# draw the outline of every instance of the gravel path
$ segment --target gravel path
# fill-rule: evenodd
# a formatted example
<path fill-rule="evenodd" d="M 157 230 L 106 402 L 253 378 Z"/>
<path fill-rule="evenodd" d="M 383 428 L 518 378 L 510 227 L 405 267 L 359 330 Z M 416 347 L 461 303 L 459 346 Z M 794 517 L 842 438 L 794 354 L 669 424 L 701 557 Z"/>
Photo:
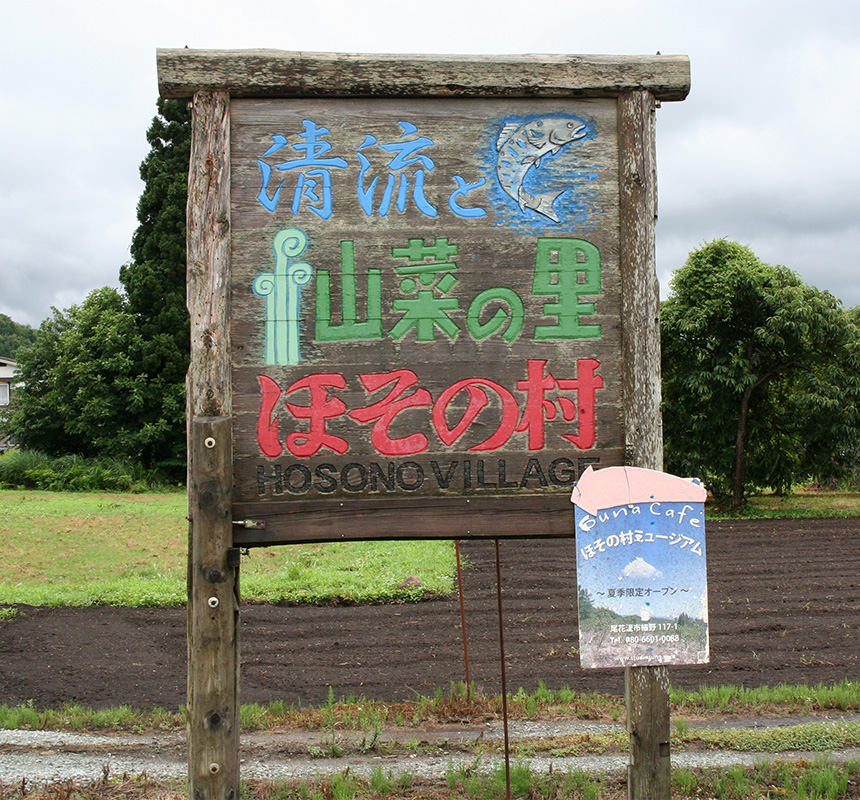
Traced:
<path fill-rule="evenodd" d="M 105 775 L 146 775 L 157 779 L 185 777 L 187 768 L 184 733 L 132 735 L 10 730 L 1 730 L 0 735 L 0 783 L 20 784 L 22 779 L 39 783 L 66 780 L 93 780 Z M 308 743 L 319 743 L 324 736 L 319 732 L 297 731 L 244 735 L 241 744 L 241 777 L 256 779 L 310 778 L 344 772 L 367 778 L 377 766 L 394 775 L 409 773 L 420 779 L 441 779 L 453 765 L 475 763 L 475 752 L 465 752 L 457 745 L 502 738 L 501 723 L 385 731 L 380 742 L 422 742 L 421 753 L 410 753 L 399 747 L 397 755 L 361 754 L 353 752 L 341 758 L 310 758 L 307 754 Z M 823 754 L 807 752 L 758 753 L 727 751 L 684 751 L 672 753 L 673 766 L 687 768 L 752 764 L 779 759 L 810 760 Z M 551 722 L 515 722 L 509 725 L 512 742 L 578 733 L 595 734 L 622 731 L 624 726 L 612 723 L 555 721 Z M 572 757 L 535 756 L 528 761 L 535 772 L 581 769 L 601 773 L 621 773 L 627 768 L 627 754 L 615 754 Z M 770 719 L 753 718 L 722 720 L 690 724 L 704 727 L 793 725 L 814 720 L 833 723 L 860 720 L 860 714 Z M 860 748 L 847 748 L 826 754 L 831 761 L 840 762 L 860 758 Z M 489 769 L 503 760 L 500 752 L 483 758 L 481 767 Z M 359 738 L 362 733 L 342 731 L 338 736 L 346 742 Z"/>

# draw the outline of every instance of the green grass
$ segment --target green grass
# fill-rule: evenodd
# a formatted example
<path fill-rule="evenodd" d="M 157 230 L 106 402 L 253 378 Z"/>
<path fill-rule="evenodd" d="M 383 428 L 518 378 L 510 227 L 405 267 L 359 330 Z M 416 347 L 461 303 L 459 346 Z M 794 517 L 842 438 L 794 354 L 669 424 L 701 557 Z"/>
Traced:
<path fill-rule="evenodd" d="M 323 705 L 298 708 L 280 701 L 244 704 L 240 713 L 243 730 L 263 731 L 293 728 L 365 731 L 375 735 L 384 726 L 418 726 L 455 720 L 488 721 L 500 719 L 502 711 L 501 696 L 472 687 L 468 697 L 463 683 L 453 682 L 447 691 L 439 687 L 432 696 L 419 696 L 410 701 L 386 702 L 354 697 L 336 699 L 332 690 Z M 807 714 L 829 710 L 860 711 L 860 683 L 845 681 L 833 686 L 781 686 L 751 689 L 735 686 L 709 687 L 692 692 L 671 688 L 670 698 L 675 740 L 695 740 L 707 744 L 707 733 L 703 734 L 686 719 L 733 715 L 741 716 Z M 57 709 L 39 710 L 30 703 L 14 706 L 0 705 L 0 728 L 54 729 L 73 728 L 124 730 L 175 728 L 183 726 L 181 711 L 135 710 L 127 706 L 111 710 L 95 710 L 75 705 Z M 533 694 L 520 689 L 507 697 L 510 719 L 623 721 L 625 703 L 621 697 L 573 690 L 565 687 L 553 692 L 541 685 Z M 779 735 L 796 743 L 810 740 L 832 727 L 842 739 L 860 736 L 857 721 L 843 728 L 833 728 L 834 723 L 812 723 L 813 727 L 785 726 L 776 730 L 788 731 Z M 736 749 L 769 749 L 759 746 L 744 748 L 744 738 L 768 734 L 765 728 L 751 734 L 738 733 Z M 713 701 L 717 698 L 743 698 L 724 703 Z M 733 733 L 718 731 L 715 735 L 730 737 Z"/>
<path fill-rule="evenodd" d="M 39 709 L 32 702 L 15 706 L 0 705 L 0 729 L 43 730 L 54 730 L 140 732 L 146 730 L 181 730 L 184 726 L 184 716 L 182 710 L 172 712 L 161 708 L 155 708 L 143 711 L 124 705 L 106 709 L 95 709 L 74 704 L 68 704 L 59 709 Z"/>
<path fill-rule="evenodd" d="M 741 798 L 780 798 L 784 800 L 810 800 L 814 798 L 826 798 L 838 800 L 857 797 L 860 761 L 850 761 L 840 765 L 830 763 L 823 757 L 810 762 L 776 761 L 762 763 L 753 767 L 733 766 L 725 769 L 717 768 L 692 770 L 683 768 L 673 770 L 673 796 L 688 798 L 705 797 L 717 800 Z"/>
<path fill-rule="evenodd" d="M 185 602 L 186 502 L 185 492 L 125 494 L 15 490 L 0 490 L 0 513 L 4 521 L 4 558 L 0 564 L 0 606 L 16 604 L 48 606 L 82 606 L 98 604 L 129 606 L 179 605 Z M 446 595 L 453 591 L 454 558 L 452 542 L 380 542 L 282 546 L 254 549 L 242 561 L 242 598 L 266 602 L 370 602 L 382 600 L 417 600 L 426 595 Z M 860 516 L 860 494 L 841 492 L 798 492 L 787 498 L 764 496 L 753 498 L 746 511 L 752 516 Z M 405 579 L 416 576 L 421 585 L 401 587 Z M 3 610 L 0 621 L 12 614 Z"/>
<path fill-rule="evenodd" d="M 6 556 L 0 564 L 0 603 L 58 606 L 103 603 L 137 605 L 182 603 L 184 591 L 183 579 L 186 542 L 186 502 L 184 493 L 154 494 L 101 494 L 3 490 L 0 494 L 0 513 L 4 521 L 4 551 Z"/>
<path fill-rule="evenodd" d="M 249 557 L 243 559 L 242 594 L 244 598 L 269 602 L 321 602 L 344 599 L 354 602 L 366 602 L 400 600 L 418 600 L 427 595 L 448 595 L 454 591 L 453 577 L 456 569 L 453 542 L 441 541 L 360 542 L 263 548 L 251 550 Z M 419 586 L 401 586 L 406 579 L 415 576 L 421 581 Z"/>
<path fill-rule="evenodd" d="M 846 680 L 831 686 L 819 685 L 813 686 L 781 684 L 773 687 L 748 688 L 740 686 L 704 686 L 695 691 L 674 688 L 670 689 L 670 700 L 675 714 L 697 715 L 718 713 L 731 714 L 755 714 L 784 713 L 801 714 L 808 711 L 829 710 L 860 710 L 860 684 Z"/>
<path fill-rule="evenodd" d="M 129 606 L 179 605 L 184 603 L 187 535 L 187 501 L 184 493 L 141 494 L 77 493 L 0 490 L 0 513 L 4 521 L 4 558 L 0 563 L 0 605 L 83 606 L 98 604 Z M 298 545 L 256 549 L 242 559 L 242 597 L 249 601 L 294 602 L 417 600 L 426 594 L 441 595 L 452 593 L 455 559 L 452 542 L 368 542 Z M 420 586 L 399 586 L 413 575 L 421 580 Z"/>
<path fill-rule="evenodd" d="M 837 721 L 833 722 L 810 722 L 796 725 L 762 728 L 702 728 L 685 726 L 680 730 L 677 725 L 672 737 L 673 746 L 695 743 L 705 745 L 708 749 L 774 753 L 789 751 L 824 752 L 860 745 L 860 722 Z"/>
<path fill-rule="evenodd" d="M 806 489 L 798 489 L 788 495 L 783 496 L 770 493 L 751 496 L 738 514 L 730 515 L 718 510 L 713 502 L 709 502 L 706 508 L 706 514 L 709 519 L 731 518 L 736 519 L 795 518 L 843 518 L 860 516 L 860 492 L 834 491 L 826 491 Z"/>

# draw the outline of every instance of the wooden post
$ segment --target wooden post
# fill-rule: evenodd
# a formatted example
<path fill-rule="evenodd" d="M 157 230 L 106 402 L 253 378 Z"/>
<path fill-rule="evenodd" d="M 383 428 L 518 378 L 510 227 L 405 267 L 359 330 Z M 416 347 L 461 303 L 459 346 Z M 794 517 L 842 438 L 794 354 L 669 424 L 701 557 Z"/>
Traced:
<path fill-rule="evenodd" d="M 193 100 L 192 147 L 189 174 L 187 246 L 188 307 L 191 319 L 191 361 L 187 385 L 189 447 L 188 668 L 187 731 L 189 764 L 189 797 L 195 800 L 237 800 L 239 793 L 239 697 L 238 553 L 232 547 L 232 441 L 228 279 L 230 258 L 229 96 L 221 92 L 199 91 Z"/>
<path fill-rule="evenodd" d="M 189 660 L 187 719 L 189 762 L 189 796 L 195 800 L 237 800 L 239 778 L 238 751 L 239 740 L 238 687 L 239 664 L 238 619 L 238 552 L 231 548 L 232 527 L 230 493 L 232 470 L 231 421 L 228 417 L 195 417 L 190 431 L 194 473 L 190 487 L 191 506 L 192 550 L 189 566 L 189 617 L 188 638 Z"/>
<path fill-rule="evenodd" d="M 623 304 L 624 394 L 627 465 L 662 470 L 662 438 L 659 309 L 659 290 L 656 277 L 654 233 L 656 217 L 655 99 L 649 91 L 639 90 L 621 94 L 618 99 L 621 200 L 621 257 Z M 630 761 L 628 769 L 628 797 L 632 800 L 669 800 L 671 792 L 671 768 L 670 764 L 668 674 L 666 667 L 629 667 L 625 670 L 627 726 L 630 737 Z"/>
<path fill-rule="evenodd" d="M 627 714 L 627 727 L 630 738 L 630 761 L 628 767 L 628 799 L 633 800 L 670 800 L 671 788 L 669 688 L 668 668 L 659 666 L 644 667 L 626 667 L 625 672 L 625 694 Z"/>

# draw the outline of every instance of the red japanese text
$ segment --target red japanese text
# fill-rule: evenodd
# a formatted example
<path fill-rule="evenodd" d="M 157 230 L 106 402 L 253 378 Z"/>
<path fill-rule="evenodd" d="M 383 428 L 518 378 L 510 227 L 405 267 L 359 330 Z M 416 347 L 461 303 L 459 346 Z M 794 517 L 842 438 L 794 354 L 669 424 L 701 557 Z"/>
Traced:
<path fill-rule="evenodd" d="M 523 380 L 517 380 L 513 391 L 488 378 L 476 377 L 461 379 L 441 391 L 435 399 L 413 370 L 400 369 L 379 373 L 359 373 L 356 379 L 368 397 L 365 405 L 349 408 L 337 392 L 351 388 L 342 373 L 316 373 L 297 380 L 284 391 L 275 380 L 265 375 L 258 376 L 261 394 L 256 436 L 261 453 L 272 459 L 282 455 L 285 447 L 295 457 L 306 458 L 328 451 L 342 455 L 350 450 L 350 420 L 359 425 L 370 425 L 370 442 L 375 452 L 384 456 L 407 456 L 427 452 L 432 445 L 425 431 L 432 430 L 443 446 L 450 447 L 472 432 L 469 442 L 474 442 L 476 430 L 490 434 L 465 449 L 470 452 L 488 452 L 503 449 L 516 434 L 523 433 L 527 450 L 536 452 L 546 448 L 548 422 L 571 423 L 555 427 L 555 435 L 583 451 L 592 448 L 596 440 L 596 392 L 605 384 L 598 372 L 601 363 L 592 357 L 577 360 L 575 377 L 558 377 L 548 370 L 545 359 L 528 359 Z M 413 431 L 401 436 L 392 435 L 391 427 L 403 412 L 411 412 L 405 420 Z M 281 425 L 284 409 L 301 424 L 282 439 Z"/>

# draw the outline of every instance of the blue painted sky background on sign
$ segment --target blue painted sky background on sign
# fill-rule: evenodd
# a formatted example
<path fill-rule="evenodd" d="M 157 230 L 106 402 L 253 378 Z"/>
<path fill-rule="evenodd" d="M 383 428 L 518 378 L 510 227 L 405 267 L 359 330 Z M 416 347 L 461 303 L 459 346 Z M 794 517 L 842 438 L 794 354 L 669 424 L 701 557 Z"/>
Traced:
<path fill-rule="evenodd" d="M 642 615 L 643 611 L 649 616 L 675 618 L 681 613 L 700 619 L 707 619 L 707 579 L 704 522 L 698 530 L 685 522 L 680 525 L 664 512 L 673 509 L 680 511 L 683 506 L 696 509 L 687 514 L 687 520 L 694 516 L 704 521 L 703 503 L 663 503 L 659 505 L 660 516 L 652 515 L 647 504 L 640 504 L 641 514 L 613 518 L 612 509 L 601 510 L 600 514 L 609 513 L 609 522 L 599 522 L 588 533 L 582 530 L 579 523 L 588 515 L 579 507 L 575 508 L 578 585 L 590 593 L 595 606 L 608 608 L 622 615 Z M 585 561 L 581 550 L 598 539 L 628 531 L 639 530 L 655 536 L 680 533 L 701 543 L 701 556 L 692 553 L 692 544 L 682 547 L 683 542 L 672 546 L 665 539 L 610 547 Z M 651 577 L 626 577 L 624 572 L 638 557 L 662 574 Z M 617 590 L 629 588 L 651 589 L 651 595 L 639 597 L 608 597 L 609 588 Z"/>
<path fill-rule="evenodd" d="M 689 54 L 693 88 L 685 102 L 664 104 L 657 114 L 659 205 L 657 268 L 665 297 L 670 277 L 694 247 L 719 236 L 749 244 L 763 260 L 799 271 L 803 279 L 835 294 L 848 305 L 860 304 L 860 161 L 856 152 L 860 123 L 860 4 L 853 0 L 782 0 L 778 2 L 659 0 L 576 0 L 545 7 L 527 7 L 513 0 L 377 0 L 371 5 L 350 0 L 306 0 L 286 6 L 261 0 L 44 0 L 4 4 L 0 38 L 0 70 L 7 77 L 0 89 L 5 124 L 0 127 L 0 311 L 32 326 L 49 316 L 51 304 L 64 309 L 101 285 L 116 285 L 119 268 L 128 258 L 141 184 L 138 167 L 149 147 L 144 134 L 154 113 L 157 90 L 155 48 L 274 48 L 299 51 L 431 53 Z"/>

